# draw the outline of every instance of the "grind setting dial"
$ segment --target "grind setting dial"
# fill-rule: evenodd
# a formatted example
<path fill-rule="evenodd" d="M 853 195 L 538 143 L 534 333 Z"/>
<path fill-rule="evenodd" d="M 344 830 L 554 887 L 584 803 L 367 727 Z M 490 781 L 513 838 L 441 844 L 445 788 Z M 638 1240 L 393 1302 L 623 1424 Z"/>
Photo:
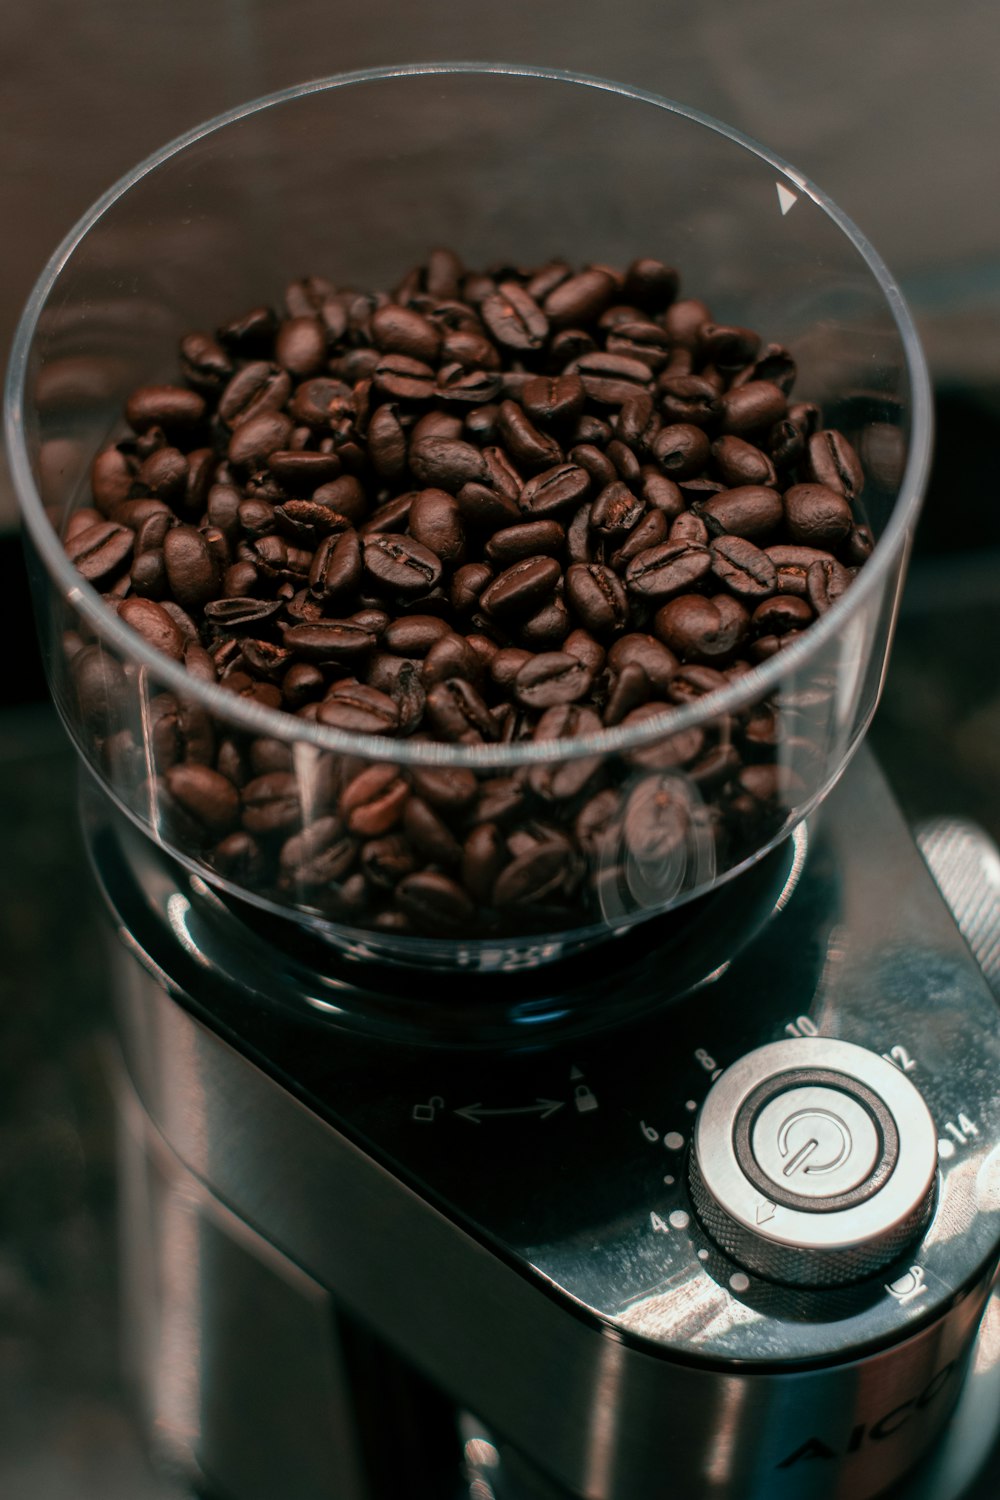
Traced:
<path fill-rule="evenodd" d="M 817 1037 L 781 1041 L 751 1051 L 723 1073 L 710 1090 L 699 1113 L 690 1163 L 690 1186 L 697 1213 L 708 1233 L 729 1255 L 761 1276 L 790 1285 L 809 1287 L 833 1286 L 864 1279 L 895 1258 L 924 1229 L 932 1214 L 937 1160 L 937 1132 L 923 1097 L 904 1074 L 880 1056 L 852 1043 Z"/>

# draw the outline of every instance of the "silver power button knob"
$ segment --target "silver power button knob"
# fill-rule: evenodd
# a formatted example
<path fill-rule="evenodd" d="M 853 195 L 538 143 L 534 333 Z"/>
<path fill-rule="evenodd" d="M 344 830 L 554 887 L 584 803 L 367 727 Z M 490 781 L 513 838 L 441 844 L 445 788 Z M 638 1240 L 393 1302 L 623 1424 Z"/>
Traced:
<path fill-rule="evenodd" d="M 711 1088 L 698 1117 L 690 1166 L 690 1186 L 698 1215 L 711 1237 L 732 1257 L 764 1277 L 796 1286 L 833 1286 L 866 1278 L 892 1259 L 925 1227 L 932 1213 L 937 1157 L 937 1131 L 922 1096 L 902 1072 L 879 1056 L 855 1044 L 817 1037 L 782 1041 L 752 1051 L 724 1072 Z"/>

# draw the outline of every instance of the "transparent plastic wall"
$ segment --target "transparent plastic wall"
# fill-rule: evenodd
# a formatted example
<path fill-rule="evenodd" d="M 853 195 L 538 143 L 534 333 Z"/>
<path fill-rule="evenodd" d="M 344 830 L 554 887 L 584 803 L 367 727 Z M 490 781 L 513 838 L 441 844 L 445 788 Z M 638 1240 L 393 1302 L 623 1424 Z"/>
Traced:
<path fill-rule="evenodd" d="M 82 758 L 128 815 L 215 886 L 298 918 L 334 941 L 399 962 L 471 966 L 556 957 L 685 902 L 745 868 L 786 835 L 835 782 L 868 724 L 879 694 L 909 539 L 925 479 L 931 430 L 926 374 L 909 317 L 884 267 L 847 220 L 791 170 L 712 121 L 616 87 L 554 75 L 460 66 L 358 75 L 278 95 L 213 122 L 142 165 L 97 205 L 54 257 L 23 316 L 7 385 L 8 444 L 21 500 L 52 693 Z M 325 724 L 320 708 L 346 671 L 327 661 L 305 702 L 283 679 L 282 632 L 295 618 L 290 589 L 256 632 L 195 611 L 166 656 L 119 618 L 134 552 L 103 599 L 66 559 L 63 539 L 91 523 L 90 465 L 101 448 L 120 439 L 132 474 L 141 462 L 122 412 L 134 387 L 177 380 L 178 340 L 267 303 L 280 311 L 289 281 L 319 275 L 338 288 L 393 289 L 438 246 L 451 246 L 466 267 L 538 267 L 553 259 L 623 268 L 642 255 L 679 268 L 682 297 L 703 299 L 717 323 L 747 326 L 790 352 L 798 371 L 793 392 L 854 445 L 866 477 L 853 516 L 877 544 L 840 597 L 812 608 L 815 621 L 766 652 L 729 654 L 713 664 L 673 662 L 641 708 L 618 717 L 594 709 L 523 716 L 516 726 L 439 740 L 407 733 L 405 704 L 392 734 L 354 733 Z M 198 436 L 174 510 L 189 523 L 214 479 L 234 480 L 218 430 Z M 376 639 L 355 678 L 385 684 L 384 643 Z M 595 671 L 606 703 L 618 678 L 609 640 Z M 775 588 L 804 596 L 802 571 L 788 561 Z M 443 602 L 407 604 L 469 629 Z M 368 521 L 385 494 L 368 496 Z"/>

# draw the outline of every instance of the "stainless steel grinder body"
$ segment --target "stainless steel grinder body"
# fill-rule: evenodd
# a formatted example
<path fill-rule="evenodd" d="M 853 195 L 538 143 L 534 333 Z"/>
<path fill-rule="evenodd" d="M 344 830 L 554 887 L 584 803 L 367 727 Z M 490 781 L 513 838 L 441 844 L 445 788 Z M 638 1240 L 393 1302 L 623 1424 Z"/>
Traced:
<path fill-rule="evenodd" d="M 935 1444 L 960 1394 L 995 1271 L 1000 1223 L 1000 1062 L 995 1004 L 867 753 L 862 752 L 809 831 L 770 870 L 769 921 L 701 987 L 623 1028 L 576 1035 L 564 995 L 525 1015 L 508 1050 L 409 1046 L 309 1018 L 349 1010 L 351 979 L 300 970 L 236 925 L 231 912 L 128 830 L 94 833 L 94 861 L 127 947 L 117 967 L 125 1071 L 122 1088 L 126 1252 L 137 1368 L 152 1429 L 165 1453 L 210 1489 L 236 1500 L 379 1500 L 405 1472 L 410 1494 L 433 1493 L 432 1458 L 410 1447 L 388 1379 L 363 1392 L 357 1346 L 369 1338 L 515 1452 L 514 1479 L 496 1472 L 496 1496 L 679 1497 L 683 1500 L 865 1500 L 902 1475 Z M 616 960 L 601 973 L 610 998 L 671 992 L 670 954 L 610 947 Z M 746 1176 L 745 1201 L 720 1178 L 711 1131 Z M 544 993 L 536 976 L 513 975 L 507 988 Z M 371 1424 L 385 1462 L 373 1478 Z"/>

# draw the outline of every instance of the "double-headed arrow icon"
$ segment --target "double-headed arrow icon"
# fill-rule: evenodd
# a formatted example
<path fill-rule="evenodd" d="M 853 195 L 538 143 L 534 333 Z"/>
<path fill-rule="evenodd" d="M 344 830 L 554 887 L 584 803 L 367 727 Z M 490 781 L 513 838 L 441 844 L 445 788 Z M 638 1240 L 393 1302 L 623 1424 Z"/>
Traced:
<path fill-rule="evenodd" d="M 540 1119 L 545 1119 L 563 1107 L 563 1101 L 555 1101 L 539 1097 L 534 1104 L 522 1106 L 502 1108 L 485 1108 L 478 1102 L 456 1109 L 455 1113 L 464 1118 L 478 1124 L 483 1118 L 532 1114 L 537 1114 Z"/>

